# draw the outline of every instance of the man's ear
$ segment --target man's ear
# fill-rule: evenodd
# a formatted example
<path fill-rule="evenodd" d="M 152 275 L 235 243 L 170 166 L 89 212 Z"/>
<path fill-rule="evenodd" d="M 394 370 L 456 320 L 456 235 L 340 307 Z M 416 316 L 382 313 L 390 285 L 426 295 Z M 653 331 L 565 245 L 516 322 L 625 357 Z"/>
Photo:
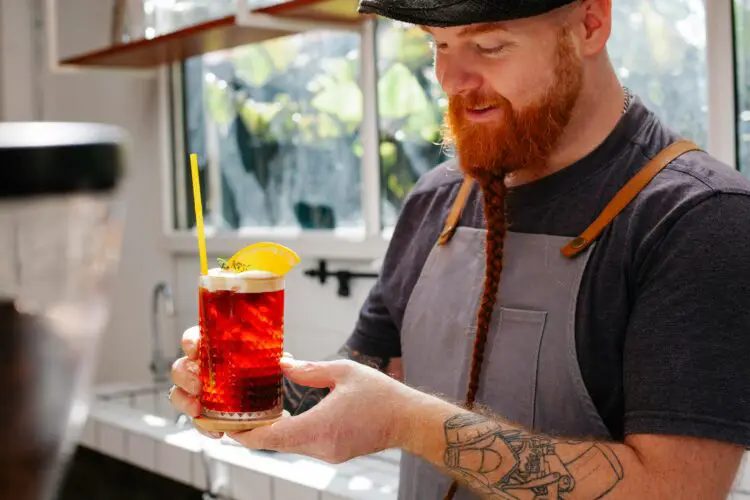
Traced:
<path fill-rule="evenodd" d="M 611 34 L 612 22 L 612 0 L 578 0 L 568 21 L 572 27 L 574 32 L 578 35 L 579 49 L 582 57 L 588 57 L 596 55 L 604 50 Z"/>

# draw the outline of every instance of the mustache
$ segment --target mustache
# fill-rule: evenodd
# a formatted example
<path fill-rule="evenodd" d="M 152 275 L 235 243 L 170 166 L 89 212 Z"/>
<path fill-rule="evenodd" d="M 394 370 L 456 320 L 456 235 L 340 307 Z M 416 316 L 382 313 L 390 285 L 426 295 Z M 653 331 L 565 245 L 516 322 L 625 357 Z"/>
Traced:
<path fill-rule="evenodd" d="M 472 93 L 460 94 L 449 97 L 449 107 L 455 110 L 463 110 L 471 108 L 484 107 L 501 107 L 509 105 L 509 101 L 504 97 L 496 93 L 478 92 L 470 92 Z"/>

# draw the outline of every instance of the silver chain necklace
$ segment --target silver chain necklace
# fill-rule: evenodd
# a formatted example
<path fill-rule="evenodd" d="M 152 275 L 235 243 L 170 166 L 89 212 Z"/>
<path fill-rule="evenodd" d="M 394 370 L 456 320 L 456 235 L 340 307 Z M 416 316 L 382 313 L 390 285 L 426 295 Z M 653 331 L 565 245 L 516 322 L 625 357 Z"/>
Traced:
<path fill-rule="evenodd" d="M 629 88 L 623 86 L 624 93 L 625 95 L 624 97 L 623 110 L 622 114 L 625 115 L 631 103 L 633 96 L 633 95 Z"/>

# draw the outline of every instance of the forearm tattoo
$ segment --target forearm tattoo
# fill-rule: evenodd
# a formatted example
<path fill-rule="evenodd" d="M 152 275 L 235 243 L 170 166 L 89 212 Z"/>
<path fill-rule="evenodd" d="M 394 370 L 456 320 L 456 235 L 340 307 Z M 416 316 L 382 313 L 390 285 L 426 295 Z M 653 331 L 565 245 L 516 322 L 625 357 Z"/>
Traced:
<path fill-rule="evenodd" d="M 490 498 L 507 499 L 551 499 L 569 498 L 592 500 L 605 497 L 624 477 L 623 466 L 611 447 L 600 443 L 559 440 L 544 436 L 531 434 L 481 415 L 463 413 L 450 418 L 443 424 L 447 446 L 444 457 L 445 466 L 464 480 L 474 490 Z"/>
<path fill-rule="evenodd" d="M 291 415 L 299 415 L 312 408 L 326 396 L 330 391 L 328 388 L 312 388 L 300 385 L 292 382 L 285 377 L 283 381 L 284 393 L 284 409 L 288 411 Z M 335 356 L 330 357 L 329 360 L 340 359 L 349 359 L 382 371 L 386 370 L 391 358 L 382 358 L 363 354 L 358 351 L 351 349 L 348 345 L 344 345 Z"/>

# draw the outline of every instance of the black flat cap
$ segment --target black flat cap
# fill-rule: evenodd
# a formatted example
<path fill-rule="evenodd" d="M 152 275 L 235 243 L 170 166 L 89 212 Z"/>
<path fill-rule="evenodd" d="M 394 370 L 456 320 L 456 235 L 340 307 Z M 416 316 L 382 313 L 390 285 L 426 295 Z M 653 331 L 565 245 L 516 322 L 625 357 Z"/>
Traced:
<path fill-rule="evenodd" d="M 573 2 L 575 0 L 360 0 L 358 12 L 362 14 L 373 14 L 399 21 L 423 26 L 444 27 L 459 26 L 478 23 L 497 22 L 530 17 L 543 14 Z"/>

